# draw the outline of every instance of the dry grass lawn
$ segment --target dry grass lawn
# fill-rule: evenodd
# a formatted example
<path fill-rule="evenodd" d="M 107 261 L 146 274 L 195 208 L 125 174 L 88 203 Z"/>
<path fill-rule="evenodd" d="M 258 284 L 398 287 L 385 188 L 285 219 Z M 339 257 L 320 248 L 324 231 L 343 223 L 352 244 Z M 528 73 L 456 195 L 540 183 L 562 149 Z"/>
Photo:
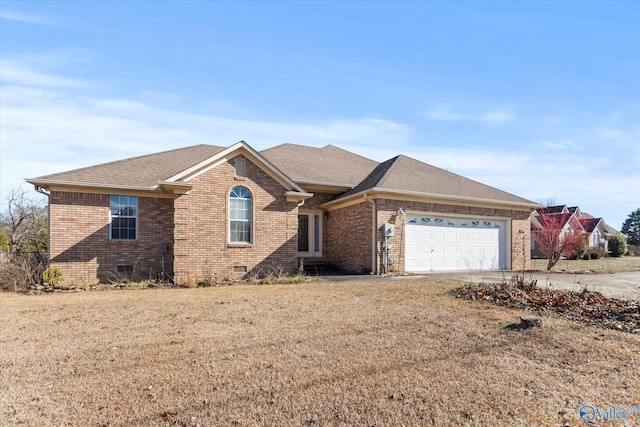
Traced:
<path fill-rule="evenodd" d="M 640 405 L 640 336 L 584 326 L 566 320 L 544 317 L 544 328 L 522 331 L 504 329 L 526 312 L 452 298 L 447 292 L 459 282 L 394 280 L 383 284 L 350 283 L 334 284 L 320 282 L 296 285 L 238 286 L 191 289 L 157 289 L 59 294 L 36 296 L 0 294 L 0 425 L 112 426 L 155 425 L 201 426 L 304 425 L 462 425 L 478 426 L 583 425 L 577 414 L 583 403 L 601 407 Z M 640 413 L 631 413 L 625 425 L 640 424 Z"/>
<path fill-rule="evenodd" d="M 551 271 L 557 272 L 568 271 L 568 272 L 579 271 L 590 271 L 598 273 L 608 273 L 625 272 L 640 271 L 640 257 L 636 256 L 631 257 L 628 256 L 615 258 L 611 257 L 591 260 L 560 260 Z M 532 269 L 535 270 L 545 271 L 548 263 L 547 259 L 532 259 Z"/>

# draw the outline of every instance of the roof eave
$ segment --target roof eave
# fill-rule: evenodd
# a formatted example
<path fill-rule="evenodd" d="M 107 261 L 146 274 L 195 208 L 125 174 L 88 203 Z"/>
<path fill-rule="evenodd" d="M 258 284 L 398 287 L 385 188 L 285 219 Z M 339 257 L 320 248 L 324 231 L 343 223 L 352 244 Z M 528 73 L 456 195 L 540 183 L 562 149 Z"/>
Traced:
<path fill-rule="evenodd" d="M 193 186 L 191 183 L 180 182 L 176 182 L 158 181 L 158 184 L 161 190 L 166 193 L 170 193 L 180 195 L 188 194 Z"/>
<path fill-rule="evenodd" d="M 530 202 L 531 203 L 512 201 L 503 201 L 499 200 L 447 195 L 401 190 L 390 189 L 374 187 L 369 189 L 358 192 L 343 198 L 336 199 L 323 204 L 321 208 L 330 208 L 357 199 L 362 198 L 365 194 L 369 195 L 382 196 L 388 195 L 398 197 L 406 197 L 442 200 L 443 201 L 449 201 L 468 202 L 495 206 L 525 208 L 529 211 L 543 206 L 536 203 Z"/>
<path fill-rule="evenodd" d="M 95 188 L 112 189 L 123 190 L 138 191 L 159 192 L 159 186 L 157 185 L 148 187 L 140 186 L 134 186 L 114 184 L 82 182 L 78 182 L 61 180 L 43 179 L 34 178 L 32 179 L 26 178 L 25 181 L 35 186 L 46 189 L 50 189 L 52 187 L 78 187 L 90 189 Z"/>
<path fill-rule="evenodd" d="M 296 183 L 305 190 L 308 191 L 322 192 L 340 194 L 350 190 L 354 187 L 354 185 L 338 183 L 321 182 L 313 181 L 301 181 L 297 180 Z"/>
<path fill-rule="evenodd" d="M 314 196 L 314 193 L 294 191 L 287 191 L 285 194 L 287 201 L 292 202 L 301 202 L 310 198 Z"/>

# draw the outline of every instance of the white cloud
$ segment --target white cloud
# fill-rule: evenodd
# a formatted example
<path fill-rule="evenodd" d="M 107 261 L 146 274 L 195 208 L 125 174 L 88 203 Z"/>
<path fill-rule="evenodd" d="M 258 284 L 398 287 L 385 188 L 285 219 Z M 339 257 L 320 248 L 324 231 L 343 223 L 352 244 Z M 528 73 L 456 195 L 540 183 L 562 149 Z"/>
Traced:
<path fill-rule="evenodd" d="M 605 139 L 617 139 L 623 136 L 624 136 L 624 131 L 620 130 L 621 129 L 609 128 L 600 128 L 597 132 L 599 136 Z"/>
<path fill-rule="evenodd" d="M 205 100 L 214 112 L 206 114 L 189 112 L 179 107 L 181 99 L 170 94 L 157 94 L 152 96 L 108 98 L 94 95 L 102 85 L 69 78 L 46 71 L 66 64 L 55 62 L 60 55 L 43 55 L 38 57 L 3 60 L 3 66 L 17 70 L 7 78 L 4 73 L 0 93 L 0 125 L 1 155 L 0 204 L 11 188 L 24 184 L 22 179 L 174 148 L 200 144 L 228 146 L 242 139 L 259 150 L 286 142 L 317 146 L 332 144 L 379 161 L 403 154 L 531 200 L 554 198 L 559 203 L 575 204 L 617 226 L 637 205 L 640 198 L 640 176 L 636 167 L 640 162 L 640 149 L 635 143 L 640 135 L 639 122 L 595 125 L 585 133 L 591 137 L 604 130 L 619 130 L 620 139 L 609 140 L 595 156 L 596 140 L 589 140 L 589 149 L 582 149 L 586 140 L 565 131 L 569 138 L 548 138 L 512 148 L 461 147 L 454 141 L 434 146 L 428 141 L 418 146 L 413 139 L 415 130 L 407 124 L 378 118 L 350 117 L 333 120 L 308 120 L 296 123 L 250 119 L 254 114 L 238 105 L 233 118 L 218 113 L 228 101 Z M 458 114 L 447 109 L 434 109 L 424 115 L 431 120 L 459 122 L 503 123 L 516 118 L 508 108 L 494 108 L 478 114 Z M 617 157 L 612 147 L 623 146 L 624 150 Z M 619 165 L 628 166 L 623 172 Z"/>
<path fill-rule="evenodd" d="M 538 143 L 540 147 L 556 150 L 581 150 L 583 149 L 581 145 L 571 140 L 567 139 L 563 139 L 558 141 L 544 140 L 540 140 Z"/>
<path fill-rule="evenodd" d="M 0 73 L 5 84 L 7 83 L 20 85 L 40 87 L 77 87 L 81 88 L 90 86 L 88 82 L 83 80 L 62 77 L 31 70 L 27 65 L 17 60 L 8 58 L 4 58 L 0 64 Z"/>
<path fill-rule="evenodd" d="M 365 117 L 295 123 L 223 118 L 213 115 L 191 113 L 129 99 L 103 99 L 69 93 L 67 85 L 44 89 L 38 88 L 38 83 L 59 82 L 55 76 L 41 74 L 41 79 L 23 79 L 28 85 L 13 84 L 1 86 L 0 113 L 0 138 L 2 142 L 2 182 L 0 187 L 3 199 L 10 189 L 21 184 L 24 177 L 34 177 L 143 154 L 198 144 L 228 146 L 243 139 L 259 150 L 286 142 L 320 146 L 330 144 L 362 147 L 396 146 L 403 145 L 413 132 L 407 125 L 388 120 Z"/>
<path fill-rule="evenodd" d="M 494 110 L 496 111 L 490 111 L 483 114 L 478 117 L 478 121 L 493 123 L 502 123 L 512 121 L 517 117 L 514 114 L 508 111 Z"/>
<path fill-rule="evenodd" d="M 35 24 L 54 25 L 57 23 L 50 18 L 42 16 L 13 11 L 8 11 L 5 9 L 0 9 L 0 19 L 2 19 L 25 23 Z"/>
<path fill-rule="evenodd" d="M 509 122 L 516 119 L 516 115 L 507 109 L 496 109 L 474 114 L 464 114 L 456 113 L 445 107 L 439 107 L 426 111 L 422 116 L 428 120 L 435 121 L 467 121 L 491 124 L 496 124 Z"/>
<path fill-rule="evenodd" d="M 424 117 L 429 120 L 438 121 L 452 121 L 469 120 L 468 116 L 453 113 L 447 109 L 439 108 L 441 109 L 435 109 L 429 110 L 424 113 Z"/>

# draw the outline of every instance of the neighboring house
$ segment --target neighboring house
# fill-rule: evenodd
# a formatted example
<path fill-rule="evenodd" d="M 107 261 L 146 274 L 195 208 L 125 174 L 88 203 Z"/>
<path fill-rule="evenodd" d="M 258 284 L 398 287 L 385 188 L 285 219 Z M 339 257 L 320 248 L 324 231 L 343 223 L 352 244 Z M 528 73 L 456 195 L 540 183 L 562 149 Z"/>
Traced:
<path fill-rule="evenodd" d="M 258 152 L 243 141 L 228 147 L 198 145 L 26 180 L 39 190 L 49 194 L 50 241 L 50 264 L 61 268 L 67 283 L 116 280 L 125 277 L 156 277 L 163 269 L 179 283 L 192 285 L 205 280 L 236 278 L 277 268 L 290 273 L 307 264 L 322 261 L 346 272 L 369 273 L 480 269 L 520 269 L 529 267 L 530 214 L 538 204 L 402 155 L 380 163 L 330 145 L 320 148 L 286 144 Z"/>
<path fill-rule="evenodd" d="M 607 226 L 603 218 L 595 218 L 579 209 L 579 207 L 569 207 L 565 205 L 559 205 L 536 209 L 533 213 L 531 222 L 532 232 L 532 236 L 535 230 L 542 228 L 538 219 L 539 215 L 546 216 L 553 215 L 562 217 L 563 221 L 563 231 L 566 232 L 577 230 L 582 233 L 585 245 L 590 249 L 600 249 L 608 252 L 607 238 L 616 231 Z M 543 255 L 536 246 L 532 237 L 531 248 L 531 254 L 532 258 L 541 258 Z"/>

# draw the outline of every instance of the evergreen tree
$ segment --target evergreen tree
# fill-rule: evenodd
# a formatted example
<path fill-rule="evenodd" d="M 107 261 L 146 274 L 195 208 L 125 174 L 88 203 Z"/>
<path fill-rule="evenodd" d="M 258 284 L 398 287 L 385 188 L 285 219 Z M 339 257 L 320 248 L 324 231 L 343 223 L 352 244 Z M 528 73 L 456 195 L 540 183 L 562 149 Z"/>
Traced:
<path fill-rule="evenodd" d="M 630 216 L 624 221 L 621 231 L 626 236 L 628 244 L 633 245 L 640 246 L 640 207 L 635 211 L 628 215 Z"/>

